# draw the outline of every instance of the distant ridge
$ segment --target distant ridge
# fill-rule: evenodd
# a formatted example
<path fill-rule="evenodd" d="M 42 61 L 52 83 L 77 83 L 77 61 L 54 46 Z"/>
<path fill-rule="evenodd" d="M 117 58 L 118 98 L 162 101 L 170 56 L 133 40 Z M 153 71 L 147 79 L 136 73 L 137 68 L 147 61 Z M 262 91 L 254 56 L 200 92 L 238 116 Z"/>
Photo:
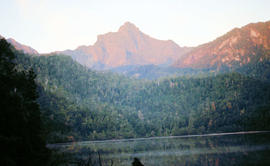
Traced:
<path fill-rule="evenodd" d="M 23 53 L 30 54 L 38 55 L 39 53 L 34 49 L 29 46 L 22 44 L 18 42 L 12 38 L 8 38 L 7 40 L 10 44 L 14 46 L 15 48 L 16 49 L 23 52 Z M 1 35 L 0 38 L 3 38 Z"/>
<path fill-rule="evenodd" d="M 23 53 L 30 54 L 39 55 L 39 53 L 34 49 L 29 46 L 22 44 L 18 42 L 12 38 L 7 38 L 9 39 L 6 39 L 10 44 L 14 46 L 14 48 L 18 50 L 18 51 L 22 51 Z M 0 35 L 0 39 L 5 39 L 4 37 Z"/>

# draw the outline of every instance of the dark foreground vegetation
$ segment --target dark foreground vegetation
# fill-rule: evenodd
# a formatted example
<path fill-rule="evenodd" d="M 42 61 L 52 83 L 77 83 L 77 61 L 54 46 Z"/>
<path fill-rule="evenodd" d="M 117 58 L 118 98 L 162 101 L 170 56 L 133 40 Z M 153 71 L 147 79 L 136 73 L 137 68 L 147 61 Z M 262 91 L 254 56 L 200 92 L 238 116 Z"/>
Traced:
<path fill-rule="evenodd" d="M 0 89 L 1 93 L 0 110 L 0 136 L 2 156 L 1 165 L 46 165 L 51 153 L 45 147 L 46 143 L 86 140 L 95 140 L 160 136 L 221 132 L 256 130 L 270 130 L 270 103 L 269 62 L 258 62 L 255 67 L 245 66 L 234 73 L 219 74 L 210 76 L 202 75 L 168 78 L 152 81 L 133 79 L 107 72 L 97 72 L 87 68 L 73 61 L 70 57 L 57 55 L 38 56 L 26 55 L 13 49 L 5 40 L 1 38 L 0 45 Z"/>
<path fill-rule="evenodd" d="M 8 43 L 4 40 L 0 40 L 0 110 L 0 131 L 1 153 L 1 161 L 0 165 L 7 165 L 11 166 L 20 165 L 45 165 L 49 155 L 49 151 L 45 147 L 45 138 L 42 132 L 42 129 L 39 105 L 37 102 L 38 96 L 37 89 L 36 91 L 37 86 L 35 82 L 35 73 L 31 70 L 18 71 L 14 62 L 15 56 Z"/>

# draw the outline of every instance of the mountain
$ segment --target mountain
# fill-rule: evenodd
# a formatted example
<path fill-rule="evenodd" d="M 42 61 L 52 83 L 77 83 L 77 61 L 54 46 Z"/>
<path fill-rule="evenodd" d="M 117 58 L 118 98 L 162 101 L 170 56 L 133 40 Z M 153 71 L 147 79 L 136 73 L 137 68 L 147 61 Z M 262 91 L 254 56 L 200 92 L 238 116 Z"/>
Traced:
<path fill-rule="evenodd" d="M 27 54 L 31 54 L 38 55 L 39 53 L 34 49 L 29 46 L 24 45 L 11 38 L 10 38 L 6 40 L 16 48 L 14 49 L 16 49 L 23 52 L 23 53 Z"/>
<path fill-rule="evenodd" d="M 67 50 L 60 52 L 56 52 L 59 54 L 63 54 L 70 55 L 74 59 L 80 63 L 89 67 L 98 68 L 109 68 L 130 65 L 147 65 L 151 64 L 156 65 L 170 65 L 176 60 L 180 58 L 184 53 L 188 52 L 192 48 L 183 47 L 179 47 L 177 44 L 170 40 L 164 41 L 155 39 L 141 32 L 133 23 L 127 22 L 121 26 L 117 32 L 110 32 L 103 35 L 99 35 L 96 43 L 92 46 L 81 46 L 74 50 Z"/>
<path fill-rule="evenodd" d="M 236 28 L 224 35 L 211 42 L 201 45 L 195 48 L 190 52 L 181 57 L 178 61 L 174 63 L 173 67 L 184 68 L 216 68 L 218 69 L 224 66 L 230 68 L 235 68 L 240 67 L 246 64 L 260 62 L 266 59 L 269 59 L 270 51 L 270 21 L 266 22 L 252 23 L 240 28 Z"/>
<path fill-rule="evenodd" d="M 81 64 L 94 69 L 108 69 L 115 72 L 142 79 L 156 79 L 161 77 L 191 75 L 224 72 L 231 70 L 247 75 L 252 73 L 261 79 L 270 80 L 270 75 L 268 74 L 270 70 L 270 61 L 269 57 L 270 53 L 270 21 L 266 22 L 252 23 L 240 28 L 236 28 L 224 35 L 211 42 L 193 48 L 189 47 L 180 47 L 172 41 L 164 41 L 155 39 L 141 32 L 134 24 L 127 22 L 119 28 L 118 32 L 110 32 L 103 35 L 99 35 L 95 44 L 88 46 L 81 46 L 74 50 L 57 51 L 56 54 L 63 54 L 68 55 Z M 38 54 L 38 52 L 32 48 L 19 43 L 10 38 L 8 40 L 17 50 L 21 50 L 25 53 L 30 54 Z"/>

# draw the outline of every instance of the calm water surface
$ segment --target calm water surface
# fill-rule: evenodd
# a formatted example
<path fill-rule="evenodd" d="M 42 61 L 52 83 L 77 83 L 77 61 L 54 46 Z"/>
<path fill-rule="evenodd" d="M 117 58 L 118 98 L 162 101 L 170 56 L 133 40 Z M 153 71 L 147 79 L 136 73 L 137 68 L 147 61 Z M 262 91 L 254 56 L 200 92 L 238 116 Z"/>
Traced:
<path fill-rule="evenodd" d="M 250 133 L 241 133 L 219 134 L 201 135 L 172 137 L 159 137 L 143 139 L 110 140 L 108 141 L 91 141 L 61 144 L 47 145 L 51 148 L 55 150 L 59 153 L 64 153 L 70 155 L 72 159 L 81 160 L 88 160 L 90 155 L 92 162 L 98 164 L 98 152 L 100 153 L 103 166 L 110 165 L 112 161 L 114 166 L 130 166 L 134 157 L 138 157 L 145 166 L 177 166 L 186 165 L 190 166 L 201 165 L 211 165 L 215 166 L 228 165 L 270 165 L 270 132 L 252 132 Z"/>

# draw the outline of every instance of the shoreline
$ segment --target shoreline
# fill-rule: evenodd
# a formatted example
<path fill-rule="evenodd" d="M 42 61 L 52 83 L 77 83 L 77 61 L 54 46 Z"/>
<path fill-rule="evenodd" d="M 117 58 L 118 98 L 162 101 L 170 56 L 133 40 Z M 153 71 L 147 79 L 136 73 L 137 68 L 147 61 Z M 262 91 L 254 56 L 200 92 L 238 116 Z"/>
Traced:
<path fill-rule="evenodd" d="M 132 141 L 149 140 L 161 139 L 176 138 L 184 138 L 201 137 L 219 136 L 232 135 L 250 134 L 268 133 L 270 133 L 270 131 L 240 131 L 238 132 L 232 132 L 218 133 L 200 134 L 190 135 L 172 136 L 168 136 L 150 137 L 135 138 L 119 139 L 115 139 L 103 140 L 85 141 L 78 141 L 62 143 L 48 144 L 45 146 L 48 148 L 52 148 L 60 146 L 71 146 L 77 143 L 87 144 L 92 143 L 97 143 L 114 142 L 127 142 Z"/>

